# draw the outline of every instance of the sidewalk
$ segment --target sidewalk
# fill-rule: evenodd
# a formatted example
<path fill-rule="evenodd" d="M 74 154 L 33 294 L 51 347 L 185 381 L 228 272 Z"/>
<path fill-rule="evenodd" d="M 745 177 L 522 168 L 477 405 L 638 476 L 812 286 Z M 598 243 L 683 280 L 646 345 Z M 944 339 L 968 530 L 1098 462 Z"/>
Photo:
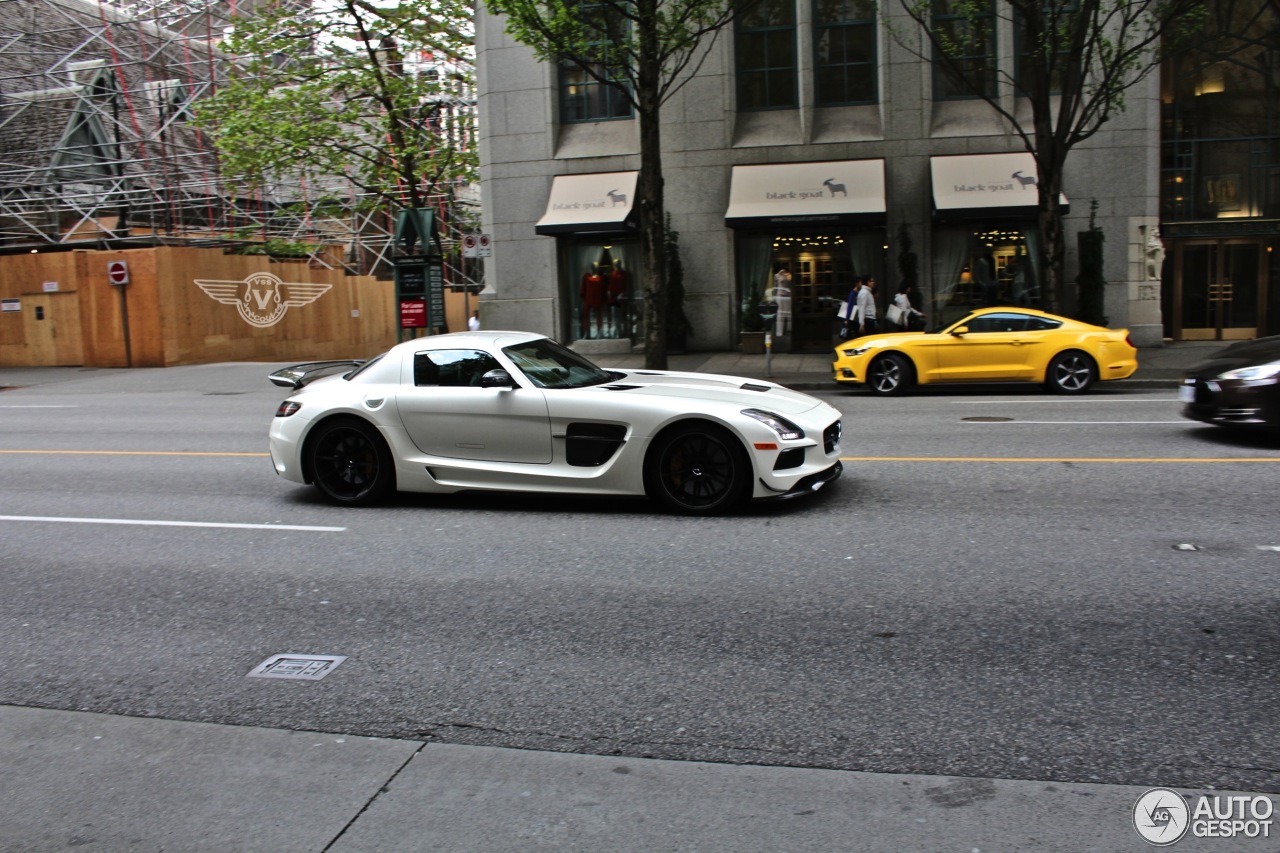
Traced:
<path fill-rule="evenodd" d="M 681 762 L 465 746 L 0 706 L 0 852 L 31 853 L 69 849 L 181 853 L 435 853 L 564 853 L 656 853 L 660 851 L 760 853 L 910 853 L 914 851 L 1078 853 L 1149 850 L 1131 823 L 1134 806 L 1145 787 L 905 775 Z M 1178 853 L 1274 850 L 1275 839 L 1196 839 L 1188 836 L 1174 846 Z"/>

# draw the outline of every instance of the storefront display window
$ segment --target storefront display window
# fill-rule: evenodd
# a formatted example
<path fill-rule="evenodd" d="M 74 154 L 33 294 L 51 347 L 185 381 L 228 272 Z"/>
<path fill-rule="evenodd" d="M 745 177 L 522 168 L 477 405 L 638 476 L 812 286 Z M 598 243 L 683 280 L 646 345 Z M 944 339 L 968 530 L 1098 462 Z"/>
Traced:
<path fill-rule="evenodd" d="M 1038 251 L 1039 234 L 1036 225 L 1015 221 L 939 226 L 934 232 L 933 259 L 933 289 L 929 314 L 931 325 L 946 325 L 959 319 L 974 308 L 1001 305 L 1039 308 L 1041 297 Z"/>
<path fill-rule="evenodd" d="M 635 297 L 639 276 L 637 260 L 640 256 L 638 242 L 620 241 L 568 243 L 566 247 L 566 261 L 568 297 L 571 306 L 570 337 L 577 340 L 631 339 L 641 335 L 643 326 L 642 301 Z"/>
<path fill-rule="evenodd" d="M 833 335 L 838 324 L 836 311 L 851 290 L 854 279 L 860 275 L 879 275 L 884 253 L 883 229 L 874 228 L 855 231 L 841 230 L 823 231 L 793 230 L 740 232 L 738 236 L 738 271 L 741 297 L 742 331 L 758 329 L 756 306 L 763 300 L 778 304 L 774 345 L 779 351 L 824 352 L 834 345 Z"/>

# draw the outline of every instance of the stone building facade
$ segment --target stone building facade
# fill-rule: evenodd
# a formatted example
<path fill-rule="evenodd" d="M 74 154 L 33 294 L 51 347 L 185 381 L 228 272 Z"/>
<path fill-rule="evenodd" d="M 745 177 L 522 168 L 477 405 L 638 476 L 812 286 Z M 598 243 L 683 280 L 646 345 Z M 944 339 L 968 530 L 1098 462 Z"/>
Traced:
<path fill-rule="evenodd" d="M 720 35 L 694 79 L 663 109 L 663 158 L 667 208 L 680 238 L 692 350 L 736 349 L 758 299 L 780 296 L 779 348 L 815 352 L 830 350 L 834 314 L 855 276 L 876 275 L 882 306 L 898 285 L 898 240 L 905 226 L 919 260 L 919 302 L 933 325 L 983 303 L 1038 305 L 1041 271 L 1033 269 L 1035 164 L 1011 129 L 980 99 L 951 97 L 931 66 L 894 40 L 877 15 L 858 21 L 855 4 L 844 4 L 834 24 L 826 5 L 777 0 L 788 7 L 775 30 L 742 24 Z M 619 351 L 639 344 L 638 238 L 630 205 L 639 161 L 638 122 L 570 70 L 541 62 L 504 32 L 502 19 L 480 12 L 477 29 L 482 177 L 486 230 L 494 236 L 482 306 L 486 328 L 525 328 L 566 340 L 587 351 Z M 1205 216 L 1204 210 L 1171 210 L 1178 171 L 1171 171 L 1168 135 L 1173 95 L 1166 75 L 1154 74 L 1128 91 L 1125 110 L 1072 152 L 1065 171 L 1068 311 L 1079 266 L 1075 236 L 1093 223 L 1105 233 L 1105 312 L 1112 327 L 1126 326 L 1138 346 L 1155 346 L 1192 328 L 1170 323 L 1181 308 L 1171 302 L 1184 253 L 1160 232 L 1176 228 L 1171 218 Z M 1253 336 L 1277 331 L 1280 310 L 1266 311 L 1277 290 L 1267 223 L 1276 190 L 1262 186 L 1247 214 L 1259 259 L 1251 292 L 1258 309 L 1234 332 L 1217 320 L 1218 337 Z M 1008 69 L 1015 61 L 1012 25 L 997 16 L 992 61 Z M 778 50 L 780 36 L 793 59 L 783 78 L 759 55 Z M 1203 167 L 1188 167 L 1183 180 L 1204 184 Z M 1239 183 L 1276 180 L 1242 168 Z M 1021 109 L 1008 85 L 999 92 L 1009 110 Z M 887 24 L 905 30 L 906 18 Z"/>

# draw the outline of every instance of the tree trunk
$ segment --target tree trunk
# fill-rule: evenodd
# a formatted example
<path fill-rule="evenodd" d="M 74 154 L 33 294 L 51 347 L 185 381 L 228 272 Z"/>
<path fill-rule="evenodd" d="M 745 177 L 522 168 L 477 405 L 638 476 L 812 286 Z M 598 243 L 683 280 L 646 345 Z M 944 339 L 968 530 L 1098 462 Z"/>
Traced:
<path fill-rule="evenodd" d="M 640 129 L 641 164 L 638 179 L 638 203 L 643 255 L 645 262 L 645 368 L 655 370 L 667 370 L 666 318 L 667 314 L 666 269 L 664 230 L 664 181 L 662 170 L 660 112 L 661 67 L 653 57 L 658 55 L 658 38 L 655 0 L 644 0 L 636 5 L 640 11 L 638 26 L 640 43 L 636 91 Z"/>

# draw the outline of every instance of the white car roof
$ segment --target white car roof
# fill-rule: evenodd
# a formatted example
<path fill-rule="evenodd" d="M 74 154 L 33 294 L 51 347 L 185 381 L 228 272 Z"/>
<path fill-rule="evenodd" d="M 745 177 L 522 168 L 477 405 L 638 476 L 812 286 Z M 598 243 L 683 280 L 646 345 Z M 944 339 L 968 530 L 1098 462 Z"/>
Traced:
<path fill-rule="evenodd" d="M 426 350 L 467 348 L 472 347 L 489 351 L 520 343 L 543 339 L 543 335 L 520 331 L 477 331 L 475 332 L 460 332 L 416 338 L 396 345 L 392 350 L 411 350 L 416 352 Z"/>

